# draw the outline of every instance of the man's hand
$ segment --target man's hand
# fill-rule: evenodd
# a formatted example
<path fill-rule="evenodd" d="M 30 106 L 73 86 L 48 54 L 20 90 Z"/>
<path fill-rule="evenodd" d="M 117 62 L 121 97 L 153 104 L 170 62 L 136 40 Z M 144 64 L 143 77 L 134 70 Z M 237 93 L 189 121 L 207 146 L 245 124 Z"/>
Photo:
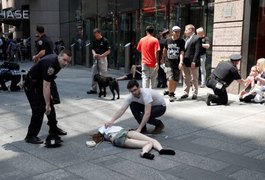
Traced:
<path fill-rule="evenodd" d="M 113 122 L 111 121 L 105 123 L 105 128 L 111 127 L 113 124 Z"/>
<path fill-rule="evenodd" d="M 93 58 L 94 56 L 94 59 L 99 59 L 100 55 L 98 54 L 94 54 Z"/>
<path fill-rule="evenodd" d="M 142 128 L 141 130 L 139 127 L 134 131 L 141 132 Z"/>
<path fill-rule="evenodd" d="M 40 59 L 38 56 L 34 55 L 32 59 L 33 59 L 34 62 L 38 62 Z"/>
<path fill-rule="evenodd" d="M 196 68 L 196 65 L 193 61 L 191 64 L 191 68 L 194 68 L 192 69 Z"/>
<path fill-rule="evenodd" d="M 183 65 L 183 63 L 179 63 L 178 67 L 180 71 L 181 69 L 182 71 Z"/>
<path fill-rule="evenodd" d="M 49 115 L 51 111 L 51 107 L 48 105 L 46 105 L 45 110 L 46 108 L 45 113 L 47 115 Z"/>

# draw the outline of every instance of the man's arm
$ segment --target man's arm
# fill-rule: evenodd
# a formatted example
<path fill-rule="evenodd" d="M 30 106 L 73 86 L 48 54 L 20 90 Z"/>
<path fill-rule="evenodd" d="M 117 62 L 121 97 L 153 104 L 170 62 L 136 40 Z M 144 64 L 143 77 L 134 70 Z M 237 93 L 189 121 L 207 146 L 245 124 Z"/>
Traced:
<path fill-rule="evenodd" d="M 105 122 L 105 127 L 111 127 L 113 123 L 123 115 L 129 106 L 128 106 L 126 102 L 113 116 L 111 120 L 106 123 Z"/>
<path fill-rule="evenodd" d="M 205 36 L 205 43 L 202 44 L 202 47 L 206 49 L 210 48 L 210 41 L 207 36 L 206 38 Z"/>
<path fill-rule="evenodd" d="M 141 122 L 139 126 L 136 131 L 141 132 L 142 129 L 146 124 L 150 117 L 151 113 L 151 107 L 152 109 L 151 103 L 147 104 L 145 106 L 145 111 L 143 112 L 145 112 Z"/>
<path fill-rule="evenodd" d="M 199 57 L 202 44 L 201 40 L 202 39 L 198 38 L 195 43 L 195 49 L 194 56 L 192 61 L 191 68 L 195 68 L 196 66 L 196 62 Z"/>
<path fill-rule="evenodd" d="M 99 56 L 101 57 L 103 57 L 101 58 L 105 57 L 111 53 L 111 50 L 110 49 L 108 50 Z"/>
<path fill-rule="evenodd" d="M 50 103 L 51 95 L 50 86 L 50 82 L 43 80 L 43 93 L 45 101 L 46 106 L 45 107 L 45 114 L 48 115 L 50 114 L 51 110 Z"/>
<path fill-rule="evenodd" d="M 182 68 L 184 57 L 184 51 L 181 51 L 180 54 L 179 59 L 180 57 L 179 67 L 178 65 L 180 71 Z"/>
<path fill-rule="evenodd" d="M 44 48 L 43 50 L 42 50 L 37 54 L 33 56 L 33 60 L 36 61 L 37 61 L 42 57 L 45 55 L 46 51 Z"/>

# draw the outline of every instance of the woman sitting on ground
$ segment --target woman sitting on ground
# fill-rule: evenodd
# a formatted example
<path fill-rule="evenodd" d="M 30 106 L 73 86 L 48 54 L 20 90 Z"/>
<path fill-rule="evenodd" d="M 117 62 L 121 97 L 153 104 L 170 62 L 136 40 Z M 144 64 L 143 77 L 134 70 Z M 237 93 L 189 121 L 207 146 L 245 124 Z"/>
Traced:
<path fill-rule="evenodd" d="M 252 89 L 247 93 L 242 96 L 242 99 L 246 102 L 252 102 L 261 103 L 265 100 L 263 100 L 263 95 L 265 91 L 265 58 L 261 58 L 257 60 L 257 65 L 258 75 L 255 76 L 255 81 L 257 82 L 254 87 L 253 89 Z"/>
<path fill-rule="evenodd" d="M 150 160 L 154 159 L 155 155 L 149 152 L 153 149 L 157 150 L 158 151 L 160 155 L 175 155 L 175 151 L 170 149 L 164 149 L 158 141 L 152 138 L 133 130 L 127 130 L 119 126 L 114 126 L 108 127 L 110 126 L 106 125 L 101 127 L 98 130 L 98 134 L 93 135 L 92 139 L 97 143 L 104 140 L 110 141 L 114 146 L 128 148 L 142 148 L 140 155 L 143 158 L 150 159 Z"/>
<path fill-rule="evenodd" d="M 142 70 L 141 65 L 132 65 L 130 73 L 126 75 L 116 78 L 117 81 L 125 80 L 129 80 L 133 79 L 140 80 L 142 75 Z"/>

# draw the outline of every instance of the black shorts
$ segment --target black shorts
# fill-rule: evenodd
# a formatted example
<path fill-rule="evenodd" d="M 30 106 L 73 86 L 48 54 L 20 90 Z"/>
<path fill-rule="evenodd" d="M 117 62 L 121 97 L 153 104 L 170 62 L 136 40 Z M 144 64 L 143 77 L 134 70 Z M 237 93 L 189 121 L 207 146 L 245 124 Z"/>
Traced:
<path fill-rule="evenodd" d="M 179 80 L 180 72 L 178 65 L 179 65 L 179 60 L 168 60 L 167 58 L 165 65 L 166 66 L 165 69 L 166 76 L 167 80 L 172 80 L 177 81 Z"/>

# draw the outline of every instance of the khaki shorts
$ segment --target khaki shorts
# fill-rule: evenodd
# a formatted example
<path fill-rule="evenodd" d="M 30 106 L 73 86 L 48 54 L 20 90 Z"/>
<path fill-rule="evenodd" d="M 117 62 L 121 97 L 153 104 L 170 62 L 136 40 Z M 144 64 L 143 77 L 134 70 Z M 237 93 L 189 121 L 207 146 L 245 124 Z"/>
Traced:
<path fill-rule="evenodd" d="M 124 144 L 127 137 L 127 135 L 129 131 L 130 130 L 121 129 L 123 130 L 118 131 L 120 132 L 114 133 L 112 134 L 110 140 L 114 146 L 123 147 L 124 147 Z"/>

